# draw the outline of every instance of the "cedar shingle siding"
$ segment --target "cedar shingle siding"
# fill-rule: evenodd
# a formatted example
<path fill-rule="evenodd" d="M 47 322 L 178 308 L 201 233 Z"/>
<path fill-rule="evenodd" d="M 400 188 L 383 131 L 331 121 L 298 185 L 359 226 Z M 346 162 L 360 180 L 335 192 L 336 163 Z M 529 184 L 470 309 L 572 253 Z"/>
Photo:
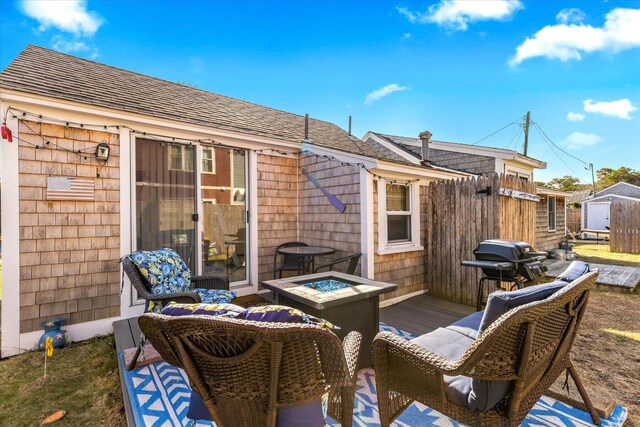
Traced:
<path fill-rule="evenodd" d="M 554 248 L 558 248 L 559 244 L 565 237 L 565 199 L 562 197 L 556 197 L 556 226 L 555 231 L 549 231 L 549 227 L 547 199 L 550 196 L 545 196 L 537 203 L 536 210 L 536 236 L 535 249 L 541 251 L 547 251 Z"/>
<path fill-rule="evenodd" d="M 120 315 L 120 278 L 119 274 L 120 234 L 119 136 L 115 134 L 34 122 L 20 122 L 19 141 L 20 247 L 20 333 L 40 330 L 40 322 L 54 318 L 64 319 L 66 324 L 76 324 Z M 95 201 L 46 201 L 47 176 L 64 176 L 95 179 Z M 110 146 L 110 159 L 100 170 L 100 177 L 95 177 L 99 166 L 91 154 L 88 158 L 43 144 L 43 138 L 53 143 L 71 150 L 89 150 L 105 140 Z M 39 145 L 37 149 L 28 143 Z"/>

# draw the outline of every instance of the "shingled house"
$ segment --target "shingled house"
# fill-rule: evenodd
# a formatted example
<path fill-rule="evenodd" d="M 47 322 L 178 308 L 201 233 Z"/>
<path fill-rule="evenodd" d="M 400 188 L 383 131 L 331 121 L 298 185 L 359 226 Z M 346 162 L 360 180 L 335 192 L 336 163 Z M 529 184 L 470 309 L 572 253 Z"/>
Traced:
<path fill-rule="evenodd" d="M 422 133 L 422 138 L 415 138 L 390 135 L 370 131 L 362 138 L 364 142 L 387 148 L 406 160 L 415 164 L 431 164 L 478 175 L 485 175 L 494 173 L 517 177 L 528 182 L 534 181 L 534 169 L 546 169 L 545 162 L 526 156 L 513 150 L 498 148 L 432 140 L 430 133 Z M 536 208 L 536 216 L 535 227 L 536 241 L 532 242 L 538 250 L 547 250 L 557 247 L 565 235 L 566 213 L 566 199 L 569 193 L 543 188 L 538 188 L 538 195 L 540 199 Z"/>
<path fill-rule="evenodd" d="M 195 274 L 210 271 L 223 260 L 233 288 L 241 295 L 257 292 L 260 281 L 272 277 L 274 249 L 281 243 L 293 240 L 332 247 L 343 253 L 362 252 L 360 275 L 399 284 L 399 291 L 386 295 L 391 301 L 424 292 L 426 266 L 424 193 L 429 182 L 468 175 L 445 167 L 418 164 L 379 143 L 366 144 L 334 124 L 294 114 L 29 45 L 0 75 L 0 108 L 14 141 L 3 140 L 2 230 L 3 234 L 2 357 L 32 348 L 41 334 L 40 321 L 63 318 L 70 340 L 80 340 L 111 331 L 113 321 L 142 313 L 142 306 L 126 279 L 122 290 L 119 258 L 134 250 L 171 246 L 181 254 Z M 339 213 L 320 190 L 301 173 L 303 169 L 346 205 L 345 213 Z M 402 213 L 386 206 L 388 199 L 408 207 Z"/>

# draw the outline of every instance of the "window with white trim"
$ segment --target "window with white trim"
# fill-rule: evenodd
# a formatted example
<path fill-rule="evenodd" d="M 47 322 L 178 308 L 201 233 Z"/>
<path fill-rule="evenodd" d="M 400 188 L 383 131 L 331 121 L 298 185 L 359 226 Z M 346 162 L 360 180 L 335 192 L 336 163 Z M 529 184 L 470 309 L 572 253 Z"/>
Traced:
<path fill-rule="evenodd" d="M 215 152 L 213 148 L 202 148 L 202 172 L 204 173 L 215 174 Z"/>
<path fill-rule="evenodd" d="M 394 184 L 386 184 L 386 205 L 387 227 L 387 241 L 389 244 L 407 242 L 411 240 L 411 189 L 408 185 Z"/>
<path fill-rule="evenodd" d="M 194 169 L 193 147 L 184 145 L 174 144 L 169 146 L 168 154 L 169 156 L 169 169 L 172 170 L 189 171 L 193 171 Z"/>
<path fill-rule="evenodd" d="M 378 218 L 378 254 L 385 254 L 417 250 L 424 249 L 420 244 L 420 224 L 419 185 L 415 183 L 401 183 L 380 179 L 378 183 Z"/>
<path fill-rule="evenodd" d="M 556 197 L 551 196 L 547 198 L 548 224 L 548 231 L 555 231 L 556 229 Z"/>

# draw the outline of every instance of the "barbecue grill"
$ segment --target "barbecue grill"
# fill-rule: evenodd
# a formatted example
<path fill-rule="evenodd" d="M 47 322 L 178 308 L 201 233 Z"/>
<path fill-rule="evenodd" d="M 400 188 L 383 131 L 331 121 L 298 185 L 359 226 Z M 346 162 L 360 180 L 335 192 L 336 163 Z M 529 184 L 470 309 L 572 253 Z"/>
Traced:
<path fill-rule="evenodd" d="M 474 251 L 476 261 L 462 261 L 463 266 L 482 268 L 484 276 L 479 280 L 477 309 L 480 310 L 482 306 L 485 282 L 489 281 L 514 283 L 511 288 L 521 288 L 524 282 L 536 280 L 543 276 L 547 268 L 541 264 L 546 258 L 546 252 L 536 252 L 528 243 L 519 241 L 494 239 L 482 241 Z"/>

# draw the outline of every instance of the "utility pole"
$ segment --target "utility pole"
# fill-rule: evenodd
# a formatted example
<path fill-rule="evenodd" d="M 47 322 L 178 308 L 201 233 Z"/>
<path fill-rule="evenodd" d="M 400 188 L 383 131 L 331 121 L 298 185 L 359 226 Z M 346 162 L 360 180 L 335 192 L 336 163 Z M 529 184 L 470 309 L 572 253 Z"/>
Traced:
<path fill-rule="evenodd" d="M 594 172 L 594 168 L 592 162 L 591 164 L 590 162 L 589 167 L 591 170 L 592 177 L 593 193 L 594 198 L 596 195 L 596 190 Z"/>
<path fill-rule="evenodd" d="M 525 120 L 524 133 L 524 156 L 527 156 L 528 150 L 528 140 L 530 121 L 530 113 L 531 112 L 527 111 Z"/>

